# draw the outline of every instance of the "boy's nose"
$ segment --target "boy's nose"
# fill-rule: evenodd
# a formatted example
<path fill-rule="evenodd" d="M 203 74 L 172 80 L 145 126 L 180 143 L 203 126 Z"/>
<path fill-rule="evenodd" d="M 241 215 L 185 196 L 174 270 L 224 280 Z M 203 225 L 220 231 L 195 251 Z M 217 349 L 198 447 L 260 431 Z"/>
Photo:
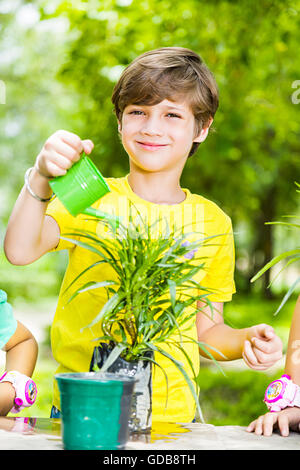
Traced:
<path fill-rule="evenodd" d="M 146 123 L 145 121 L 140 131 L 141 133 L 142 134 L 152 136 L 156 135 L 160 136 L 164 134 L 163 133 L 162 124 L 158 121 L 160 120 L 155 119 L 151 118 L 153 119 L 147 119 Z"/>

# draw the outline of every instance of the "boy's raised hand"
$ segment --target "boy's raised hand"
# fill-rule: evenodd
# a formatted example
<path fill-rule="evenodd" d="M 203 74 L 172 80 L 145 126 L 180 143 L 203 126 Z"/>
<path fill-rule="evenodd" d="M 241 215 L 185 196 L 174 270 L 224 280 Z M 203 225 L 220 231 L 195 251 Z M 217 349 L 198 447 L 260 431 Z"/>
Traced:
<path fill-rule="evenodd" d="M 251 368 L 257 370 L 265 370 L 275 364 L 278 360 L 282 358 L 282 341 L 275 333 L 273 328 L 269 325 L 265 324 L 260 324 L 249 328 L 248 338 L 244 343 L 243 354 L 243 358 L 246 364 Z"/>
<path fill-rule="evenodd" d="M 83 151 L 87 154 L 91 153 L 94 147 L 92 140 L 83 140 L 77 135 L 65 130 L 58 130 L 47 139 L 41 151 L 37 157 L 35 165 L 39 172 L 41 174 L 49 178 L 64 175 L 73 164 L 80 159 L 80 156 Z"/>

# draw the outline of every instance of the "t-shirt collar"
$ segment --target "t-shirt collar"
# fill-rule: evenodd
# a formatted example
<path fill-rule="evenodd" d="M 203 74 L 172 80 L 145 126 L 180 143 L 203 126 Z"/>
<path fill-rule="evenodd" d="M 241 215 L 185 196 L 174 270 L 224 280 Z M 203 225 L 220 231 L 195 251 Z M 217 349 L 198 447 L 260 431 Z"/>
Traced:
<path fill-rule="evenodd" d="M 180 188 L 185 192 L 186 196 L 185 200 L 179 203 L 175 204 L 159 204 L 148 201 L 142 198 L 135 193 L 132 189 L 128 181 L 129 174 L 127 174 L 124 179 L 125 184 L 126 188 L 126 191 L 131 200 L 137 202 L 142 203 L 148 205 L 152 205 L 162 207 L 174 207 L 183 205 L 190 201 L 191 195 L 189 189 L 185 188 Z"/>

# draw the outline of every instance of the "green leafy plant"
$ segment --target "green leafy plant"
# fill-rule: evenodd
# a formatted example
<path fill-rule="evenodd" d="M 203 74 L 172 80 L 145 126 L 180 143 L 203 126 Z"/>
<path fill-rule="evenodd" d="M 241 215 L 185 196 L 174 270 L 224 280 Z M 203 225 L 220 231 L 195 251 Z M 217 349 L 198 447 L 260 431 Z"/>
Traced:
<path fill-rule="evenodd" d="M 194 397 L 200 417 L 203 419 L 198 400 L 198 374 L 184 348 L 185 342 L 195 342 L 211 359 L 215 360 L 204 344 L 189 337 L 186 331 L 198 311 L 197 300 L 210 304 L 207 298 L 210 292 L 193 279 L 199 271 L 205 269 L 205 257 L 197 257 L 197 250 L 205 244 L 214 242 L 212 237 L 205 239 L 201 233 L 197 242 L 188 242 L 189 233 L 182 234 L 182 230 L 170 229 L 166 221 L 162 235 L 155 229 L 160 220 L 148 225 L 138 212 L 138 223 L 133 221 L 133 206 L 131 206 L 129 222 L 126 226 L 120 221 L 117 227 L 111 220 L 100 218 L 99 222 L 105 224 L 112 237 L 99 238 L 92 232 L 79 230 L 66 234 L 62 238 L 94 253 L 98 260 L 78 275 L 67 288 L 68 290 L 84 274 L 100 263 L 107 263 L 112 267 L 116 275 L 114 279 L 101 282 L 91 281 L 76 289 L 70 297 L 69 302 L 82 293 L 95 289 L 105 289 L 108 299 L 99 313 L 86 328 L 100 323 L 103 335 L 94 340 L 107 342 L 114 347 L 101 371 L 106 370 L 119 356 L 128 361 L 134 361 L 140 359 L 149 360 L 161 367 L 153 358 L 149 357 L 148 352 L 158 352 L 173 362 L 184 377 Z M 182 363 L 165 351 L 162 345 L 172 346 L 183 352 L 192 373 L 192 381 Z M 172 337 L 176 332 L 179 340 L 175 341 Z M 187 314 L 186 307 L 192 307 Z"/>
<path fill-rule="evenodd" d="M 254 282 L 268 270 L 281 261 L 286 259 L 287 261 L 283 268 L 279 272 L 274 280 L 270 283 L 269 288 L 271 285 L 284 269 L 285 269 L 293 263 L 300 261 L 300 247 L 290 250 L 286 251 L 281 254 L 276 256 L 261 269 L 251 280 L 251 282 Z M 276 315 L 293 293 L 300 282 L 300 275 L 293 283 L 284 297 L 278 308 L 275 313 Z M 300 224 L 288 222 L 276 221 L 274 222 L 268 222 L 265 224 L 274 225 L 280 225 L 293 228 L 300 229 Z M 300 217 L 293 215 L 284 217 L 299 219 Z M 295 183 L 298 188 L 297 192 L 300 193 L 300 185 L 296 181 Z"/>

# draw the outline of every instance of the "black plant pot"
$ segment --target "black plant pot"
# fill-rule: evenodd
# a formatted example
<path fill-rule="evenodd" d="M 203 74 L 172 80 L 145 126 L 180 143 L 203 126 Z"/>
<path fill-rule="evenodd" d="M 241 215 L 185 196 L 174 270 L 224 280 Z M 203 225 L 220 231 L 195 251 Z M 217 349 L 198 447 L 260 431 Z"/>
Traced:
<path fill-rule="evenodd" d="M 137 380 L 134 387 L 134 391 L 132 396 L 131 407 L 129 415 L 129 428 L 131 432 L 145 432 L 151 430 L 152 418 L 152 363 L 148 360 L 141 360 L 129 362 L 119 356 L 114 363 L 107 369 L 107 372 L 133 377 Z M 90 365 L 90 371 L 101 369 L 113 348 L 113 345 L 105 343 L 101 343 L 94 348 L 92 359 Z M 146 357 L 153 358 L 153 354 L 151 351 L 143 355 Z"/>

